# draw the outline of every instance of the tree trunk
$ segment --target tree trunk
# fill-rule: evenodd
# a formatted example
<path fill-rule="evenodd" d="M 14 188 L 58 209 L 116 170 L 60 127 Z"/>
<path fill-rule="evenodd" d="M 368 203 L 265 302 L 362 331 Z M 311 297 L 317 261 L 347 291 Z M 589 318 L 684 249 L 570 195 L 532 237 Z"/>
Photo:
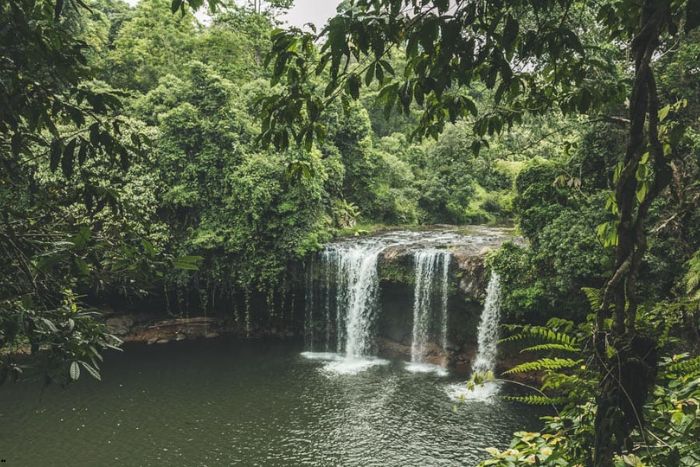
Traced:
<path fill-rule="evenodd" d="M 628 444 L 631 432 L 638 427 L 641 431 L 644 423 L 642 409 L 655 378 L 657 359 L 655 338 L 639 334 L 636 329 L 637 299 L 636 292 L 637 278 L 646 247 L 645 221 L 652 202 L 670 182 L 670 167 L 665 159 L 658 137 L 658 97 L 651 62 L 658 45 L 661 29 L 669 11 L 669 1 L 645 0 L 638 32 L 632 43 L 635 75 L 630 100 L 630 129 L 622 170 L 616 185 L 615 197 L 618 210 L 617 243 L 615 255 L 615 272 L 606 284 L 601 305 L 596 317 L 595 350 L 600 373 L 599 392 L 595 422 L 594 467 L 613 467 L 613 457 Z M 640 202 L 637 197 L 638 187 L 637 170 L 647 150 L 654 170 L 654 181 Z M 604 323 L 609 316 L 613 318 L 612 330 L 608 331 Z"/>

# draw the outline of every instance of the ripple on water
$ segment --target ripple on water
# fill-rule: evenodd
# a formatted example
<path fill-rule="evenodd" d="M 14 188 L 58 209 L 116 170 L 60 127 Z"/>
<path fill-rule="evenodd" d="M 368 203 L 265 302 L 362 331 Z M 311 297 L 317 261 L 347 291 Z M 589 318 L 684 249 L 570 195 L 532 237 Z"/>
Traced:
<path fill-rule="evenodd" d="M 341 354 L 300 354 L 299 346 L 269 341 L 247 342 L 209 340 L 161 346 L 130 346 L 126 352 L 107 355 L 102 383 L 82 378 L 67 390 L 54 386 L 44 389 L 37 383 L 6 385 L 0 388 L 0 452 L 12 465 L 33 466 L 58 465 L 150 465 L 156 467 L 178 465 L 289 465 L 366 467 L 396 465 L 446 466 L 475 465 L 486 456 L 483 447 L 506 448 L 514 431 L 538 429 L 537 412 L 494 396 L 488 403 L 473 402 L 454 404 L 444 388 L 452 382 L 430 373 L 417 375 L 406 370 L 404 362 L 394 362 L 349 376 L 335 376 L 323 366 L 337 364 L 340 369 L 358 368 Z M 500 393 L 507 394 L 510 388 L 504 385 Z M 371 365 L 386 362 L 368 359 Z"/>

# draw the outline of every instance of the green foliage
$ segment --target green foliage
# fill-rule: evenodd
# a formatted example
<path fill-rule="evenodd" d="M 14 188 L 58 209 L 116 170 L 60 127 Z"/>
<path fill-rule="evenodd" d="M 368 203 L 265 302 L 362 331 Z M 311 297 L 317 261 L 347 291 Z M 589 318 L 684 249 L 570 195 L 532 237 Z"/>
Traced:
<path fill-rule="evenodd" d="M 193 46 L 192 41 L 195 31 L 194 18 L 191 14 L 175 15 L 170 14 L 170 3 L 166 0 L 143 0 L 138 3 L 134 11 L 118 30 L 107 59 L 110 82 L 118 87 L 146 91 L 155 86 L 162 75 L 178 72 L 191 55 Z"/>
<path fill-rule="evenodd" d="M 558 315 L 579 320 L 587 314 L 588 306 L 581 289 L 587 287 L 601 287 L 610 265 L 610 255 L 597 240 L 594 229 L 606 216 L 600 211 L 601 195 L 581 196 L 574 187 L 565 189 L 554 185 L 557 174 L 561 173 L 552 162 L 534 161 L 521 171 L 516 180 L 516 193 L 513 207 L 518 216 L 520 228 L 530 244 L 526 247 L 508 243 L 490 258 L 491 265 L 502 274 L 504 286 L 503 309 L 506 314 L 514 319 L 526 319 L 536 322 L 544 322 L 547 318 Z"/>
<path fill-rule="evenodd" d="M 536 371 L 550 370 L 558 370 L 571 368 L 580 364 L 582 360 L 577 360 L 557 358 L 544 358 L 531 362 L 523 363 L 512 368 L 505 372 L 506 375 L 513 374 Z"/>
<path fill-rule="evenodd" d="M 274 62 L 273 80 L 284 82 L 285 88 L 267 100 L 265 106 L 266 119 L 262 139 L 266 143 L 284 144 L 294 139 L 318 137 L 322 132 L 317 116 L 298 112 L 307 102 L 317 101 L 320 94 L 331 98 L 341 93 L 356 99 L 362 86 L 371 86 L 375 81 L 381 88 L 376 98 L 387 115 L 395 108 L 409 115 L 413 104 L 422 108 L 416 135 L 437 137 L 444 129 L 447 122 L 456 122 L 459 118 L 476 117 L 473 128 L 478 137 L 495 134 L 523 119 L 527 109 L 558 108 L 567 113 L 585 112 L 596 105 L 620 101 L 622 86 L 609 76 L 617 74 L 607 55 L 592 52 L 596 34 L 577 34 L 578 22 L 594 14 L 575 2 L 518 1 L 499 8 L 481 9 L 470 3 L 460 3 L 451 11 L 445 11 L 443 2 L 408 2 L 407 8 L 402 8 L 402 3 L 389 0 L 375 2 L 361 0 L 345 6 L 343 13 L 332 19 L 320 34 L 325 40 L 318 61 L 312 46 L 314 33 L 280 30 L 275 33 L 270 61 Z M 493 92 L 493 101 L 502 107 L 481 114 L 473 97 L 463 90 L 478 84 Z M 402 73 L 397 73 L 388 59 L 396 49 L 406 58 Z M 310 84 L 312 76 L 328 73 L 330 79 L 316 88 Z M 511 63 L 538 63 L 527 71 L 513 67 Z M 572 7 L 585 13 L 575 19 L 567 14 Z M 557 73 L 549 73 L 548 62 L 558 64 Z M 632 34 L 629 27 L 614 33 Z M 481 143 L 477 140 L 473 148 L 477 154 Z M 538 15 L 537 11 L 548 11 L 548 15 Z M 292 138 L 280 136 L 291 131 Z"/>

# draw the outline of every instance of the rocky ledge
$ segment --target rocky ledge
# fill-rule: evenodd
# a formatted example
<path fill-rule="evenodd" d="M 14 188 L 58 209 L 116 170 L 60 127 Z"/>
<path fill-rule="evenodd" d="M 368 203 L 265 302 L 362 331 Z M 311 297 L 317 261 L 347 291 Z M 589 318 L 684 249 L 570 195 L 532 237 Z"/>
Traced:
<path fill-rule="evenodd" d="M 379 276 L 382 281 L 413 285 L 415 280 L 414 265 L 414 253 L 425 248 L 449 251 L 451 258 L 450 272 L 451 278 L 450 283 L 458 288 L 455 292 L 459 292 L 467 299 L 480 301 L 484 299 L 488 276 L 485 264 L 486 255 L 508 241 L 521 243 L 522 239 L 516 236 L 513 229 L 509 228 L 477 226 L 465 228 L 443 227 L 439 226 L 428 231 L 414 232 L 387 232 L 375 237 L 380 241 L 385 241 L 388 245 L 381 253 L 379 259 Z"/>
<path fill-rule="evenodd" d="M 224 321 L 213 317 L 194 317 L 159 319 L 155 318 L 151 314 L 138 313 L 134 314 L 111 314 L 106 320 L 106 324 L 110 332 L 119 337 L 125 342 L 138 342 L 152 344 L 162 344 L 175 341 L 217 337 L 223 334 L 235 332 Z"/>

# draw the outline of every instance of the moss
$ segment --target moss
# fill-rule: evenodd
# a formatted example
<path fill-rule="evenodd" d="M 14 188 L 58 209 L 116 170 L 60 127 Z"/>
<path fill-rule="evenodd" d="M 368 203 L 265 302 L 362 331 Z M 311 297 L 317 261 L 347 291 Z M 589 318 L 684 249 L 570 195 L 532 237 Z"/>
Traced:
<path fill-rule="evenodd" d="M 411 286 L 415 284 L 415 271 L 413 262 L 411 256 L 403 256 L 390 260 L 386 260 L 382 258 L 379 262 L 378 267 L 378 273 L 380 281 L 398 284 L 411 285 Z"/>

